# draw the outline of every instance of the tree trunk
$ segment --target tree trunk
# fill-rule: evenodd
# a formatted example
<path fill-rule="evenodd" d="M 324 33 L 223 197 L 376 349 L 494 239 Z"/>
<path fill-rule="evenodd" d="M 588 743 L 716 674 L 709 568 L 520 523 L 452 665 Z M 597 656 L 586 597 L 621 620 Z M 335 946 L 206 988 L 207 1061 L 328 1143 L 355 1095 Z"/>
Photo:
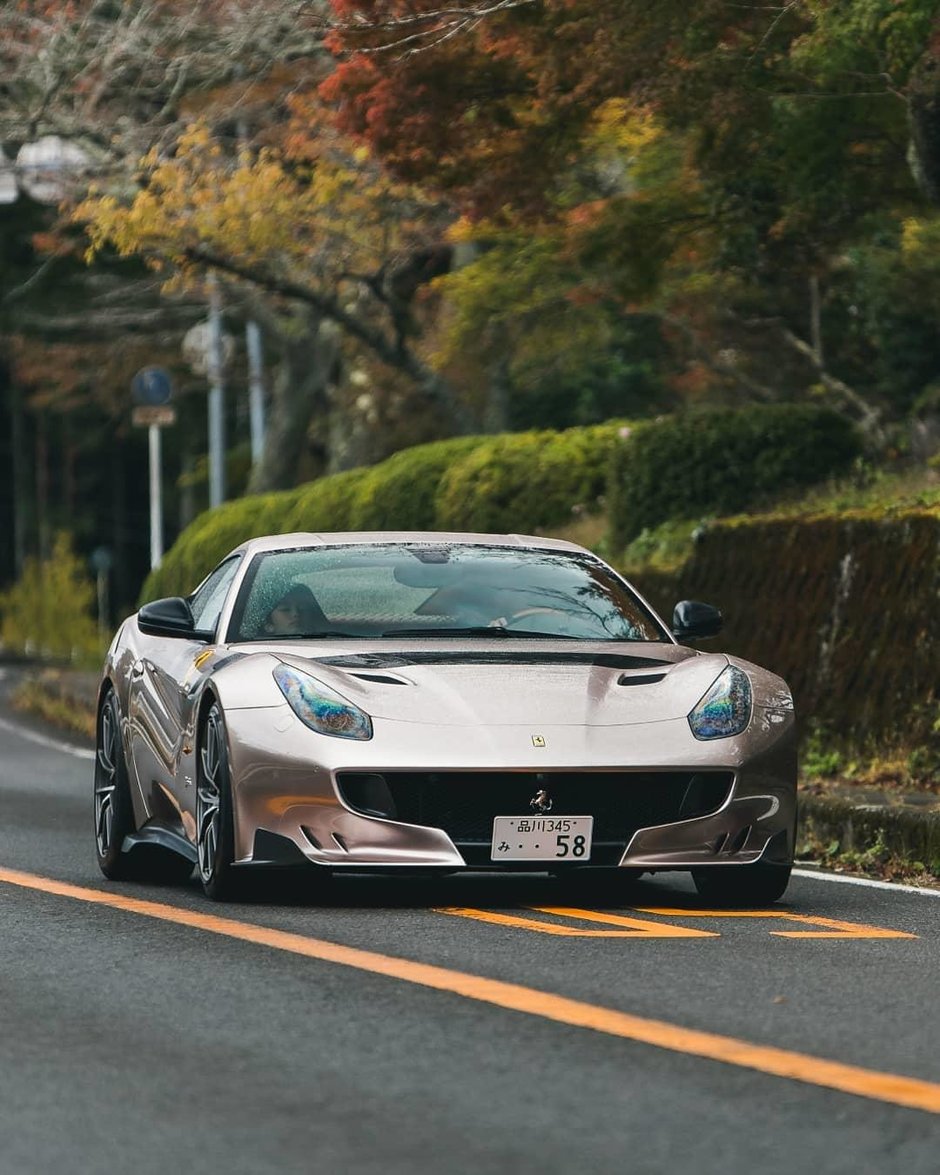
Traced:
<path fill-rule="evenodd" d="M 511 384 L 508 355 L 502 354 L 489 368 L 489 384 L 483 422 L 485 432 L 494 434 L 508 431 L 510 419 Z"/>
<path fill-rule="evenodd" d="M 248 493 L 261 493 L 290 488 L 297 484 L 300 465 L 308 445 L 308 435 L 313 419 L 327 416 L 329 405 L 329 388 L 337 362 L 339 349 L 337 331 L 314 311 L 304 308 L 296 311 L 291 320 L 277 320 L 276 326 L 281 356 L 272 383 L 263 454 L 260 462 L 254 467 L 248 486 Z"/>
<path fill-rule="evenodd" d="M 810 302 L 810 331 L 811 345 L 819 367 L 825 368 L 825 358 L 823 344 L 821 313 L 821 301 L 819 280 L 817 275 L 813 274 L 809 280 Z"/>
<path fill-rule="evenodd" d="M 935 22 L 929 46 L 911 73 L 908 94 L 915 176 L 927 199 L 934 205 L 940 205 L 940 46 L 940 17 Z"/>

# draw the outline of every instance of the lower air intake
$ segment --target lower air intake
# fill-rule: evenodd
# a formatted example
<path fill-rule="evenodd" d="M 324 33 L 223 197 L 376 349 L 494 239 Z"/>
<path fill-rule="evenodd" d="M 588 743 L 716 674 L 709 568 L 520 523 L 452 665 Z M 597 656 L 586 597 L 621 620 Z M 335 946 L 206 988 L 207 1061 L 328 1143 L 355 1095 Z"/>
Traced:
<path fill-rule="evenodd" d="M 388 791 L 378 788 L 375 774 L 340 772 L 337 783 L 344 802 L 355 810 L 374 817 L 382 807 L 395 821 L 443 829 L 460 850 L 486 847 L 486 861 L 495 815 L 531 814 L 530 802 L 539 790 L 546 790 L 552 801 L 551 815 L 593 815 L 595 848 L 606 846 L 615 857 L 638 829 L 706 815 L 722 807 L 730 792 L 734 780 L 731 772 L 622 772 L 384 772 L 381 777 Z M 383 802 L 376 804 L 376 794 L 381 790 Z"/>

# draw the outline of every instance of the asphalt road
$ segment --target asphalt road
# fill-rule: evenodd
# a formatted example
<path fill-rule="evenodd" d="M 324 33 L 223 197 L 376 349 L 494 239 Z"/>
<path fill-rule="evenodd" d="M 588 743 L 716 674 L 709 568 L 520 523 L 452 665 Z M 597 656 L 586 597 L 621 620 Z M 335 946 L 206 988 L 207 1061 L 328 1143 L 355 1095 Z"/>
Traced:
<path fill-rule="evenodd" d="M 92 849 L 90 756 L 49 742 L 0 705 L 0 1173 L 89 1172 L 489 1172 L 877 1172 L 935 1175 L 940 1169 L 940 896 L 798 876 L 775 910 L 744 918 L 704 912 L 687 877 L 645 879 L 627 893 L 608 895 L 540 878 L 342 879 L 321 899 L 271 890 L 250 903 L 214 906 L 193 885 L 166 889 L 107 883 L 97 872 Z"/>

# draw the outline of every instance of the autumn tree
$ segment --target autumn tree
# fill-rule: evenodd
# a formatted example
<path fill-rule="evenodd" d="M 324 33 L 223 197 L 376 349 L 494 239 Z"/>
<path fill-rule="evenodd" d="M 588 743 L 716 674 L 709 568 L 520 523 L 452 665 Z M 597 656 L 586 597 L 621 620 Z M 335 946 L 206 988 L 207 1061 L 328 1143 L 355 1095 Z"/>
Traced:
<path fill-rule="evenodd" d="M 862 339 L 843 316 L 864 292 L 850 267 L 873 234 L 899 242 L 903 220 L 935 199 L 938 20 L 937 0 L 788 3 L 776 7 L 732 6 L 712 0 L 616 3 L 545 0 L 502 6 L 466 21 L 461 3 L 443 8 L 421 0 L 335 1 L 334 8 L 348 23 L 332 40 L 343 60 L 324 87 L 348 130 L 363 137 L 397 175 L 445 191 L 486 238 L 495 223 L 543 235 L 580 220 L 577 276 L 571 292 L 590 284 L 592 256 L 598 263 L 602 289 L 620 263 L 620 285 L 636 284 L 651 256 L 638 234 L 662 241 L 661 226 L 672 223 L 676 250 L 661 252 L 655 297 L 648 300 L 673 344 L 712 378 L 765 399 L 816 386 L 877 431 L 879 389 L 852 386 L 870 373 L 874 338 Z M 658 214 L 649 184 L 634 194 L 623 167 L 612 193 L 597 173 L 591 125 L 610 102 L 618 102 L 627 121 L 646 111 L 684 154 L 690 197 L 680 211 L 670 195 Z M 593 174 L 601 181 L 572 199 L 572 178 Z M 637 224 L 637 199 L 651 214 Z M 585 221 L 598 228 L 593 250 Z"/>

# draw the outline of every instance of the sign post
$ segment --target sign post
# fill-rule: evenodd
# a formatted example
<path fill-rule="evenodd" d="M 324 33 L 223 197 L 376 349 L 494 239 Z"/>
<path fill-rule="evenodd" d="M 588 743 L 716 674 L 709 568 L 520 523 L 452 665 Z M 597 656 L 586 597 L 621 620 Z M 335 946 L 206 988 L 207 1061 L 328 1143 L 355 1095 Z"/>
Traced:
<path fill-rule="evenodd" d="M 109 573 L 112 567 L 113 559 L 112 552 L 106 547 L 100 546 L 94 549 L 90 557 L 90 562 L 96 576 L 96 585 L 99 637 L 104 638 L 108 630 L 110 614 L 108 584 Z"/>
<path fill-rule="evenodd" d="M 136 426 L 147 426 L 149 435 L 150 555 L 151 570 L 158 568 L 162 562 L 163 548 L 161 427 L 175 424 L 176 415 L 174 406 L 169 403 L 172 393 L 172 383 L 169 373 L 158 367 L 143 368 L 134 377 L 131 390 L 136 405 L 132 413 L 132 423 Z"/>

